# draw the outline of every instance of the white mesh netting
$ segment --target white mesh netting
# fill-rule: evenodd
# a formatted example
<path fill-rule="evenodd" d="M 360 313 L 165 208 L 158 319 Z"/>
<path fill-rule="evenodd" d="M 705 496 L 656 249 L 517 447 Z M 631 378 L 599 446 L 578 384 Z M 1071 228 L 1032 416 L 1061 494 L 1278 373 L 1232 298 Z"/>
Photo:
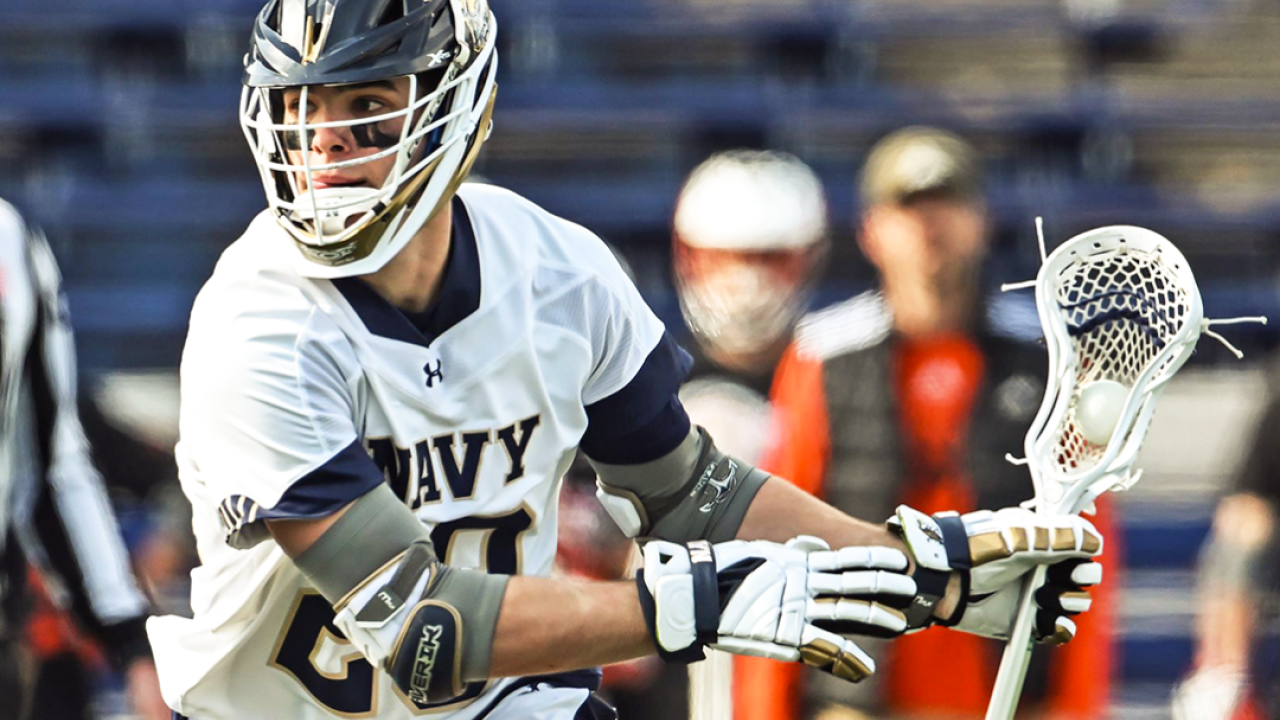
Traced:
<path fill-rule="evenodd" d="M 1159 249 L 1149 253 L 1124 246 L 1117 250 L 1103 251 L 1081 257 L 1058 274 L 1056 290 L 1057 310 L 1070 335 L 1077 360 L 1076 382 L 1070 408 L 1057 431 L 1053 455 L 1059 473 L 1075 473 L 1092 468 L 1103 455 L 1106 446 L 1087 442 L 1076 425 L 1075 412 L 1081 389 L 1098 380 L 1112 380 L 1130 389 L 1147 367 L 1186 324 L 1191 303 L 1175 272 L 1179 265 L 1170 266 Z M 1163 369 L 1151 377 L 1154 382 L 1163 374 Z"/>

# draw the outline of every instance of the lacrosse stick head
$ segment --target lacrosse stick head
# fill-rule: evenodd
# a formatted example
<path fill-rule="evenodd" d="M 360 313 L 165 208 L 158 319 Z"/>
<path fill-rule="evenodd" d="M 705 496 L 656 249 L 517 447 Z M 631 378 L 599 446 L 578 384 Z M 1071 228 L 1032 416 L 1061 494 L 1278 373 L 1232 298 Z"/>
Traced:
<path fill-rule="evenodd" d="M 1150 230 L 1128 226 L 1110 226 L 1089 231 L 1067 241 L 1046 258 L 1036 279 L 1037 306 L 1049 355 L 1049 377 L 1044 401 L 1026 437 L 1025 446 L 1038 501 L 1057 511 L 1077 512 L 1106 490 L 1126 488 L 1138 476 L 1131 466 L 1144 437 L 1161 390 L 1191 354 L 1202 330 L 1203 307 L 1196 282 L 1185 258 L 1169 240 Z M 1077 413 L 1082 391 L 1098 381 L 1116 382 L 1128 390 L 1108 440 L 1100 444 L 1087 440 Z"/>

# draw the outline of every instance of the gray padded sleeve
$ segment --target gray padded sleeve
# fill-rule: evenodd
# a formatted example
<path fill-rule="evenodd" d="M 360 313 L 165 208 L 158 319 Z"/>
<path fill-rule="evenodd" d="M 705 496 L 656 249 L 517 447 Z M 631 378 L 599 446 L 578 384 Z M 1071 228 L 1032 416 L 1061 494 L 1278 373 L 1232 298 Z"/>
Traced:
<path fill-rule="evenodd" d="M 383 484 L 356 500 L 338 520 L 307 550 L 293 561 L 296 566 L 333 606 L 340 607 L 349 595 L 400 557 L 416 542 L 432 548 L 428 530 L 387 485 Z M 493 638 L 508 576 L 448 567 L 436 561 L 432 551 L 432 570 L 437 576 L 429 584 L 423 599 L 431 599 L 455 608 L 463 619 L 461 675 L 464 681 L 487 679 L 490 668 Z"/>
<path fill-rule="evenodd" d="M 686 542 L 699 539 L 721 542 L 734 538 L 758 490 L 770 476 L 763 471 L 718 451 L 706 430 L 698 426 L 674 451 L 654 461 L 633 465 L 613 465 L 591 461 L 603 491 L 612 495 L 634 497 L 642 507 L 643 534 L 672 542 Z"/>
<path fill-rule="evenodd" d="M 509 576 L 437 566 L 443 570 L 428 595 L 432 599 L 444 602 L 456 608 L 465 621 L 461 670 L 461 678 L 465 683 L 489 679 L 493 640 Z"/>
<path fill-rule="evenodd" d="M 306 551 L 294 559 L 294 564 L 335 608 L 350 593 L 404 552 L 413 542 L 431 542 L 429 532 L 386 484 L 381 484 L 352 503 L 344 514 Z"/>

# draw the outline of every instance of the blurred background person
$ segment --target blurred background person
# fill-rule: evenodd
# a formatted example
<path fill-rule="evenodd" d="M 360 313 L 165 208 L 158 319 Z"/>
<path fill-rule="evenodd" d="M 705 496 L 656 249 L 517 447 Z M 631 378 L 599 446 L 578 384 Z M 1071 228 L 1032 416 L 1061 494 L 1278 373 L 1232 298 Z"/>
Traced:
<path fill-rule="evenodd" d="M 1193 672 L 1177 688 L 1173 698 L 1174 720 L 1260 720 L 1280 717 L 1276 702 L 1280 687 L 1280 674 L 1275 667 L 1260 667 L 1258 660 L 1259 640 L 1268 621 L 1274 617 L 1277 582 L 1280 577 L 1280 539 L 1276 532 L 1280 498 L 1280 444 L 1275 437 L 1280 424 L 1280 366 L 1274 359 L 1270 368 L 1266 404 L 1253 431 L 1249 447 L 1229 494 L 1217 505 L 1210 537 L 1201 554 L 1197 594 L 1196 649 Z"/>
<path fill-rule="evenodd" d="M 973 147 L 952 132 L 914 126 L 888 135 L 873 146 L 861 174 L 859 247 L 878 273 L 880 287 L 804 318 L 777 374 L 772 397 L 779 414 L 780 441 L 766 466 L 853 515 L 871 521 L 887 518 L 898 504 L 965 511 L 1016 504 L 1032 496 L 1027 470 L 1005 462 L 1006 453 L 1018 453 L 1043 391 L 1047 361 L 1044 352 L 992 318 L 981 280 L 991 235 L 980 157 Z M 884 717 L 983 718 L 1003 644 L 974 637 L 927 631 L 883 647 L 881 670 L 869 685 L 847 688 L 770 664 L 767 682 L 746 679 L 763 673 L 764 662 L 743 663 L 738 717 L 744 720 L 797 716 L 797 704 L 806 708 L 803 717 L 863 717 L 844 709 L 851 705 Z M 1035 716 L 1102 718 L 1106 712 L 1109 669 L 1106 597 L 1098 597 L 1077 644 L 1055 652 L 1056 667 L 1030 682 L 1027 696 L 1049 701 Z M 792 685 L 808 682 L 802 702 Z"/>
<path fill-rule="evenodd" d="M 124 673 L 133 705 L 143 717 L 158 720 L 169 715 L 159 695 L 156 672 L 143 626 L 149 603 L 136 584 L 112 509 L 90 457 L 90 449 L 78 418 L 74 348 L 57 266 L 42 235 L 28 227 L 12 207 L 0 202 L 0 392 L 4 414 L 0 422 L 0 634 L 0 680 L 5 718 L 84 718 L 85 677 L 72 677 L 68 687 L 44 675 L 60 673 L 57 663 L 38 666 L 34 655 L 57 656 L 61 648 L 51 644 L 60 630 L 34 625 L 30 643 L 24 633 L 33 598 L 47 598 L 52 604 L 72 611 L 80 627 L 98 642 L 116 669 Z M 39 684 L 58 690 L 51 695 L 34 693 Z M 28 563 L 38 572 L 28 574 Z"/>
<path fill-rule="evenodd" d="M 692 170 L 677 199 L 673 222 L 673 266 L 680 308 L 690 335 L 681 342 L 694 357 L 694 364 L 679 396 L 692 421 L 708 429 L 722 449 L 759 465 L 774 441 L 774 417 L 768 398 L 778 361 L 791 341 L 795 325 L 807 309 L 828 247 L 828 220 L 824 189 L 816 174 L 793 154 L 774 151 L 738 149 L 714 154 Z M 732 657 L 710 650 L 706 661 L 689 666 L 691 717 L 709 720 L 732 717 Z"/>
<path fill-rule="evenodd" d="M 776 365 L 791 340 L 794 326 L 807 309 L 828 244 L 826 203 L 822 183 L 811 169 L 795 156 L 785 152 L 741 149 L 716 153 L 693 169 L 677 199 L 673 222 L 673 264 L 680 309 L 691 335 L 683 343 L 695 359 L 689 380 L 729 381 L 753 392 L 763 403 L 767 397 Z M 758 458 L 766 436 L 745 437 L 745 450 Z M 697 395 L 697 386 L 686 386 L 685 393 Z"/>

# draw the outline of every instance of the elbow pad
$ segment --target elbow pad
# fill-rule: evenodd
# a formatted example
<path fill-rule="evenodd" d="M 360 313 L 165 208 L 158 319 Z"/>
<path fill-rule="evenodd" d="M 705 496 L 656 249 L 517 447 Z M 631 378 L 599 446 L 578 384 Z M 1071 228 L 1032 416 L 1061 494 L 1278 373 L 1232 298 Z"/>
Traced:
<path fill-rule="evenodd" d="M 720 452 L 704 429 L 698 427 L 669 455 L 653 461 L 636 465 L 612 465 L 591 461 L 599 476 L 597 496 L 608 513 L 628 537 L 648 536 L 679 543 L 700 539 L 723 542 L 734 538 L 756 493 L 770 475 L 749 464 Z"/>
<path fill-rule="evenodd" d="M 479 571 L 451 568 L 438 561 L 426 529 L 386 485 L 381 485 L 355 502 L 308 550 L 294 560 L 297 566 L 335 608 L 334 623 L 371 663 L 387 672 L 399 689 L 418 704 L 443 702 L 462 694 L 467 682 L 487 679 L 495 627 L 508 577 Z"/>

